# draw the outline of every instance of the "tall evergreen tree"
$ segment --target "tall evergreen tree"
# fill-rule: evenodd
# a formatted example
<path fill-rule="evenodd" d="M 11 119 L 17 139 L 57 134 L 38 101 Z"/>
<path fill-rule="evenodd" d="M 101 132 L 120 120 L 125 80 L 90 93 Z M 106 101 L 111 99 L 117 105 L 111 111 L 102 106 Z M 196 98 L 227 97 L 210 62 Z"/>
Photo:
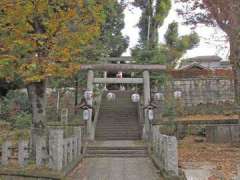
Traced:
<path fill-rule="evenodd" d="M 165 18 L 166 18 L 171 7 L 171 0 L 135 0 L 134 5 L 142 9 L 142 15 L 139 22 L 138 26 L 140 30 L 140 38 L 139 43 L 132 51 L 132 55 L 136 58 L 139 63 L 154 63 L 161 64 L 166 63 L 169 67 L 173 67 L 176 65 L 176 61 L 188 50 L 196 46 L 199 42 L 199 38 L 197 34 L 193 33 L 189 35 L 179 37 L 178 32 L 178 23 L 174 22 L 170 24 L 165 35 L 166 44 L 159 44 L 158 39 L 159 41 L 158 30 L 163 24 Z"/>
<path fill-rule="evenodd" d="M 142 11 L 142 15 L 138 24 L 138 28 L 140 29 L 140 38 L 139 43 L 142 47 L 147 45 L 150 49 L 156 47 L 158 43 L 158 29 L 161 27 L 171 8 L 171 0 L 135 0 L 133 4 L 137 7 L 139 7 Z"/>
<path fill-rule="evenodd" d="M 171 67 L 175 67 L 177 63 L 177 62 L 186 52 L 186 51 L 191 49 L 195 47 L 199 44 L 200 40 L 198 34 L 194 32 L 189 35 L 181 36 L 179 36 L 178 31 L 178 23 L 176 22 L 171 22 L 173 23 L 169 24 L 167 31 L 164 37 L 165 37 L 165 40 L 166 44 L 162 44 L 162 45 L 164 49 L 164 53 L 166 57 L 166 61 L 170 68 Z"/>
<path fill-rule="evenodd" d="M 125 4 L 116 0 L 113 0 L 104 6 L 104 10 L 106 13 L 106 18 L 105 22 L 102 26 L 101 29 L 101 33 L 98 39 L 91 44 L 90 46 L 86 47 L 85 55 L 84 57 L 93 61 L 97 61 L 98 60 L 102 57 L 117 57 L 121 56 L 122 53 L 125 52 L 128 47 L 129 43 L 129 38 L 124 36 L 123 37 L 122 31 L 124 27 L 124 14 Z"/>

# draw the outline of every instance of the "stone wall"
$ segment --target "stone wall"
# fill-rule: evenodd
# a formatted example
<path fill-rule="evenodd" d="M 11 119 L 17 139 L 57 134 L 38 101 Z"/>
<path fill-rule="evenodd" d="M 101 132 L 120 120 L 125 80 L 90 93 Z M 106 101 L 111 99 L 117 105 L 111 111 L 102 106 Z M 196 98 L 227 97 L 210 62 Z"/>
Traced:
<path fill-rule="evenodd" d="M 206 126 L 206 134 L 207 142 L 214 143 L 240 143 L 240 125 L 234 125 L 228 124 L 230 125 L 224 124 L 226 125 L 210 125 Z"/>
<path fill-rule="evenodd" d="M 173 88 L 173 92 L 177 91 L 181 91 L 182 95 L 181 99 L 184 105 L 187 106 L 194 106 L 200 104 L 205 104 L 210 103 L 215 104 L 229 102 L 234 102 L 234 84 L 233 80 L 225 78 L 217 77 L 211 77 L 209 78 L 190 78 L 174 79 L 172 84 Z"/>

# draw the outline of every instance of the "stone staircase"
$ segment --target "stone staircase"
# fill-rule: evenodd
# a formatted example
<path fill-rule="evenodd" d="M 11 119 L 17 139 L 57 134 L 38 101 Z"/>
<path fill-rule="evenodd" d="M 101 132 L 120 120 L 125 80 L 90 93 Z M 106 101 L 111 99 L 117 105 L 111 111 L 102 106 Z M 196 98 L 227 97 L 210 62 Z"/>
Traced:
<path fill-rule="evenodd" d="M 124 147 L 108 146 L 102 147 L 97 146 L 95 147 L 88 147 L 87 150 L 86 157 L 91 158 L 111 157 L 128 158 L 145 157 L 147 157 L 148 153 L 147 152 L 147 147 L 143 146 L 135 147 Z"/>
<path fill-rule="evenodd" d="M 137 104 L 131 102 L 131 95 L 134 93 L 131 91 L 111 91 L 116 94 L 116 99 L 114 100 L 108 101 L 106 97 L 106 96 L 108 92 L 104 93 L 100 109 L 99 116 L 96 128 L 95 137 L 96 140 L 139 140 L 141 135 L 140 126 L 138 121 Z"/>

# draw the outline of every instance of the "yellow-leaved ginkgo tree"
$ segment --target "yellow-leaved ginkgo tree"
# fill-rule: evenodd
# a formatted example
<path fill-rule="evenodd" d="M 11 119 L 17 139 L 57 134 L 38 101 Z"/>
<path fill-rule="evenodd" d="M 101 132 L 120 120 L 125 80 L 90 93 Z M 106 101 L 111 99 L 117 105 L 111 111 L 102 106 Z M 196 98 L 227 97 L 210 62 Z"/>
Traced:
<path fill-rule="evenodd" d="M 100 34 L 102 24 L 105 18 L 103 7 L 107 0 L 0 0 L 0 79 L 11 80 L 15 78 L 19 78 L 23 79 L 27 87 L 32 108 L 33 120 L 33 128 L 44 128 L 46 120 L 46 82 L 49 77 L 66 77 L 70 76 L 79 70 L 80 64 L 78 58 L 81 54 L 82 47 L 86 46 Z"/>

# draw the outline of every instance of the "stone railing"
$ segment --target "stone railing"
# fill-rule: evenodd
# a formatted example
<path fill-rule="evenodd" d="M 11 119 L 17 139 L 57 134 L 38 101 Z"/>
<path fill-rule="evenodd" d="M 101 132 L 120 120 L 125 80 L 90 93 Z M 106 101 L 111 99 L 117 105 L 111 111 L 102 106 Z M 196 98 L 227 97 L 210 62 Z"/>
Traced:
<path fill-rule="evenodd" d="M 60 171 L 61 170 L 65 170 L 67 171 L 73 167 L 79 162 L 82 157 L 81 155 L 82 141 L 82 137 L 81 128 L 79 127 L 74 127 L 74 133 L 75 134 L 70 137 L 64 138 L 64 130 L 62 129 L 56 129 L 50 130 L 49 137 L 49 168 Z"/>
<path fill-rule="evenodd" d="M 169 175 L 173 176 L 177 176 L 179 175 L 178 162 L 177 140 L 175 136 L 169 136 L 161 134 L 159 130 L 159 126 L 153 126 L 152 129 L 152 152 L 151 152 L 153 159 L 156 164 L 160 169 L 160 170 Z"/>
<path fill-rule="evenodd" d="M 49 129 L 49 137 L 38 137 L 36 140 L 36 152 L 35 163 L 37 167 L 47 167 L 50 169 L 63 172 L 64 174 L 68 172 L 81 160 L 82 156 L 82 149 L 83 145 L 82 140 L 82 127 L 74 127 L 74 131 L 72 136 L 65 138 L 64 135 L 64 129 Z M 1 146 L 1 165 L 4 166 L 8 165 L 13 159 L 18 162 L 21 167 L 27 166 L 29 162 L 30 152 L 30 146 L 29 141 L 19 141 L 17 146 L 13 146 L 13 144 L 9 141 L 5 141 Z"/>
<path fill-rule="evenodd" d="M 235 144 L 240 143 L 240 125 L 238 124 L 215 124 L 211 125 L 206 125 L 206 136 L 207 142 L 212 143 L 237 143 Z"/>
<path fill-rule="evenodd" d="M 25 166 L 28 162 L 29 158 L 29 142 L 24 140 L 17 142 L 17 146 L 16 144 L 15 147 L 11 141 L 5 141 L 1 146 L 1 165 L 8 165 L 10 161 L 14 160 L 18 162 L 21 167 Z"/>

